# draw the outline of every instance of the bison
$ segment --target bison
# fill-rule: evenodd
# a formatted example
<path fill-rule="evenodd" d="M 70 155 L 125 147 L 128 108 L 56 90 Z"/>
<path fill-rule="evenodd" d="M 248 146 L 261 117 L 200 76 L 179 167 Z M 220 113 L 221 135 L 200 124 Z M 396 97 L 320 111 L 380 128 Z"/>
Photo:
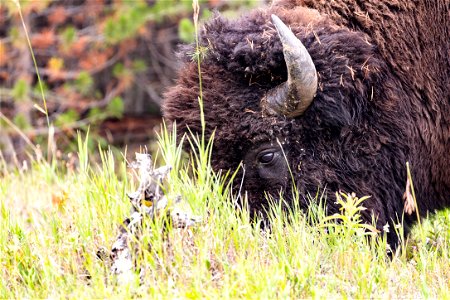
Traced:
<path fill-rule="evenodd" d="M 201 61 L 203 108 L 207 135 L 215 134 L 212 164 L 216 170 L 235 170 L 242 162 L 243 190 L 247 191 L 249 208 L 255 212 L 265 211 L 268 203 L 267 194 L 278 200 L 281 192 L 288 206 L 296 198 L 292 196 L 298 190 L 301 209 L 311 204 L 308 195 L 315 195 L 320 188 L 326 195 L 326 207 L 329 215 L 340 211 L 334 195 L 336 191 L 353 192 L 360 196 L 369 195 L 363 217 L 367 223 L 375 219 L 378 230 L 403 220 L 405 233 L 417 218 L 411 209 L 411 184 L 407 178 L 406 163 L 410 161 L 419 216 L 450 206 L 450 157 L 449 136 L 450 112 L 449 97 L 450 49 L 449 2 L 445 0 L 368 0 L 364 1 L 346 0 L 292 0 L 276 2 L 267 7 L 254 10 L 234 20 L 228 20 L 216 13 L 203 27 L 199 39 L 201 49 L 206 49 Z M 181 135 L 187 130 L 201 132 L 197 62 L 192 60 L 194 45 L 182 46 L 179 54 L 182 64 L 176 84 L 165 95 L 163 110 L 164 117 L 177 126 Z M 398 238 L 393 229 L 387 234 L 389 245 L 397 246 Z"/>

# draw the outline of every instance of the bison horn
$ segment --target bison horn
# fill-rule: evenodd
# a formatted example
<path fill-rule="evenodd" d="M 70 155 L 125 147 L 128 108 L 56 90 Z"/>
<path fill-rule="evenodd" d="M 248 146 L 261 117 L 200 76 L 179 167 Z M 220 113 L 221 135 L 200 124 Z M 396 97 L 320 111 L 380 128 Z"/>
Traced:
<path fill-rule="evenodd" d="M 283 46 L 283 51 L 284 57 L 287 67 L 288 77 L 287 81 L 272 89 L 268 92 L 263 100 L 263 105 L 267 108 L 269 113 L 281 114 L 291 118 L 302 115 L 312 102 L 317 89 L 317 75 L 315 66 L 307 50 L 302 43 L 294 34 L 276 15 L 272 15 L 272 21 L 275 26 Z"/>

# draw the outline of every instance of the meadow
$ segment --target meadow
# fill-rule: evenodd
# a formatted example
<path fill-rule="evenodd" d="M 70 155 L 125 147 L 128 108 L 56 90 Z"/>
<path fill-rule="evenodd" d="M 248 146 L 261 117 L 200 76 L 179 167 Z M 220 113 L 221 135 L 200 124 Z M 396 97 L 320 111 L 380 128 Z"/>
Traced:
<path fill-rule="evenodd" d="M 382 234 L 371 234 L 359 219 L 359 212 L 364 205 L 364 198 L 359 199 L 350 195 L 341 195 L 342 214 L 331 218 L 326 216 L 320 202 L 320 195 L 312 199 L 311 209 L 304 213 L 294 206 L 290 211 L 283 211 L 275 203 L 270 211 L 271 229 L 261 230 L 258 221 L 249 218 L 245 205 L 237 205 L 236 194 L 228 185 L 233 174 L 214 174 L 210 166 L 211 142 L 190 137 L 200 150 L 187 159 L 173 133 L 163 129 L 159 137 L 159 151 L 153 156 L 157 165 L 170 164 L 173 168 L 164 186 L 170 209 L 175 205 L 183 205 L 182 209 L 200 218 L 200 223 L 188 228 L 175 228 L 163 217 L 145 221 L 147 230 L 134 241 L 136 269 L 133 278 L 125 283 L 119 281 L 116 275 L 112 274 L 108 260 L 98 258 L 99 248 L 109 252 L 123 221 L 129 215 L 130 205 L 126 192 L 134 191 L 139 181 L 127 167 L 125 159 L 114 155 L 112 151 L 101 151 L 95 156 L 88 152 L 89 138 L 79 136 L 79 151 L 72 156 L 54 157 L 50 162 L 36 154 L 30 163 L 14 168 L 2 165 L 0 187 L 1 215 L 0 222 L 0 298 L 128 298 L 132 297 L 173 298 L 413 298 L 429 298 L 450 299 L 450 211 L 441 211 L 417 224 L 409 237 L 403 237 L 403 246 L 390 257 L 386 254 L 386 243 Z M 173 200 L 180 194 L 183 200 L 181 204 L 175 204 Z"/>

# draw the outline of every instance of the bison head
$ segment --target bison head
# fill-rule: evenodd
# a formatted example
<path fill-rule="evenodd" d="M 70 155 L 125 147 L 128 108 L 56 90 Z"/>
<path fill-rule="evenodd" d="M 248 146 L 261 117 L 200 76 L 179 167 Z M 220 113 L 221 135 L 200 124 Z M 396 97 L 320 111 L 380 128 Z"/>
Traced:
<path fill-rule="evenodd" d="M 393 102 L 396 97 L 395 79 L 390 78 L 388 69 L 367 35 L 336 24 L 314 10 L 299 7 L 289 11 L 275 6 L 268 9 L 254 11 L 234 21 L 229 21 L 217 15 L 205 25 L 200 37 L 200 43 L 206 54 L 201 59 L 203 103 L 207 135 L 215 134 L 212 162 L 215 169 L 236 170 L 242 163 L 243 191 L 247 191 L 250 207 L 259 212 L 267 205 L 267 193 L 277 200 L 281 192 L 288 203 L 292 200 L 293 187 L 300 192 L 300 207 L 309 206 L 308 194 L 316 194 L 319 188 L 326 189 L 328 213 L 338 212 L 333 195 L 338 190 L 370 196 L 366 220 L 370 221 L 374 214 L 380 228 L 389 221 L 388 217 L 402 210 L 401 196 L 404 188 L 404 165 L 407 148 L 403 142 L 404 132 L 402 104 Z M 171 88 L 165 95 L 164 116 L 184 131 L 189 130 L 201 132 L 197 62 L 192 60 L 192 55 L 196 50 L 192 45 L 180 50 L 183 63 L 176 86 Z"/>

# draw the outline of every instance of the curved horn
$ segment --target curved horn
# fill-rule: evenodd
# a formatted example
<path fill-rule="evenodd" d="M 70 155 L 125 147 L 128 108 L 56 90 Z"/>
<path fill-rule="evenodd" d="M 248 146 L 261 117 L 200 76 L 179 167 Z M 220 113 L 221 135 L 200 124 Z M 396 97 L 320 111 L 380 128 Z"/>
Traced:
<path fill-rule="evenodd" d="M 294 117 L 302 115 L 312 102 L 317 89 L 317 73 L 313 62 L 307 50 L 298 38 L 294 34 L 276 15 L 271 15 L 272 21 L 275 26 L 283 46 L 284 58 L 287 66 L 288 76 L 287 81 L 272 89 L 268 92 L 263 100 L 264 105 L 268 108 L 270 112 L 284 115 L 288 117 Z"/>

